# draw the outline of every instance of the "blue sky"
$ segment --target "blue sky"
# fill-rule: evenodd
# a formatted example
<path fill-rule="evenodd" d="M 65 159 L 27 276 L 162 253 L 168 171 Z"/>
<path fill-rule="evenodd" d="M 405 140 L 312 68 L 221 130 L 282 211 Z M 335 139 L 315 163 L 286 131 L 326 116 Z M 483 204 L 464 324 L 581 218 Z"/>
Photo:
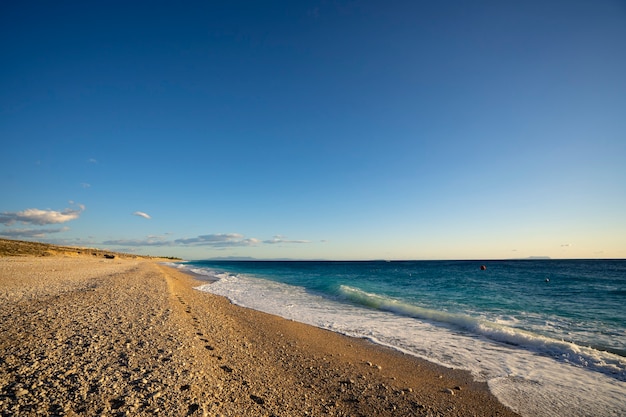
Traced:
<path fill-rule="evenodd" d="M 0 236 L 195 259 L 228 256 L 315 259 L 481 259 L 547 256 L 558 258 L 626 257 L 626 4 L 621 1 L 365 1 L 183 2 L 14 2 L 0 7 Z"/>

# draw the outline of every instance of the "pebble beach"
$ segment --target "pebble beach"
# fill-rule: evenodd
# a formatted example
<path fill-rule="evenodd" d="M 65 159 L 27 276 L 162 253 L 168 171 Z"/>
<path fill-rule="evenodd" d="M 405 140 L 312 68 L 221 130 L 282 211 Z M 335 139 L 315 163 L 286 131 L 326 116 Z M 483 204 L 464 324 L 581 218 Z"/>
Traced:
<path fill-rule="evenodd" d="M 468 373 L 444 368 L 375 344 L 233 305 L 227 299 L 193 289 L 205 282 L 163 264 L 157 259 L 94 256 L 88 253 L 74 254 L 61 253 L 50 256 L 0 256 L 0 415 L 101 416 L 161 415 L 166 416 L 510 416 L 517 415 L 498 402 L 484 383 L 475 382 Z"/>

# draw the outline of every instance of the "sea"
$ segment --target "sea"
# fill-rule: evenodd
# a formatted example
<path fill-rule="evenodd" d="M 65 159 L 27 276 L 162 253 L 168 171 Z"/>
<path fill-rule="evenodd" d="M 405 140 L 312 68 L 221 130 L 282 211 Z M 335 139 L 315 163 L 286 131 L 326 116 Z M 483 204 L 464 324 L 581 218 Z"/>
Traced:
<path fill-rule="evenodd" d="M 626 416 L 626 260 L 384 261 L 217 261 L 206 260 L 178 263 L 174 266 L 203 276 L 208 282 L 196 289 L 227 297 L 232 303 L 351 336 L 364 338 L 447 367 L 469 371 L 476 380 L 486 382 L 492 393 L 504 404 L 523 416 Z"/>

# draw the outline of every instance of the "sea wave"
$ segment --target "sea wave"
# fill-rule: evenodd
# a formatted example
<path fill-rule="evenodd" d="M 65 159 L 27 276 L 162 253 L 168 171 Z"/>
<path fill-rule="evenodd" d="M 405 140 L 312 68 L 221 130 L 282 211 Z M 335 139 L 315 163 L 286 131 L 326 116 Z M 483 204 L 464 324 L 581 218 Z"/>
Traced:
<path fill-rule="evenodd" d="M 345 273 L 345 263 L 339 268 L 325 263 L 313 268 L 311 263 L 304 263 L 294 270 L 293 264 L 260 265 L 258 272 L 247 264 L 231 266 L 226 273 L 220 264 L 188 263 L 186 267 L 206 269 L 205 274 L 221 277 L 218 281 L 201 285 L 196 289 L 227 297 L 235 304 L 348 335 L 367 339 L 451 368 L 467 370 L 479 381 L 487 382 L 491 391 L 504 403 L 524 416 L 546 415 L 564 417 L 588 415 L 607 417 L 626 414 L 623 400 L 626 390 L 624 357 L 606 355 L 599 349 L 587 348 L 540 335 L 559 334 L 558 329 L 566 329 L 572 323 L 559 321 L 562 317 L 519 308 L 494 311 L 480 308 L 480 303 L 467 303 L 467 308 L 446 311 L 445 305 L 418 306 L 408 299 L 416 293 L 392 295 L 401 279 L 380 285 L 379 274 L 357 279 Z M 574 333 L 588 331 L 592 337 L 599 332 L 595 322 L 581 321 Z M 437 289 L 424 292 L 430 301 L 437 302 Z M 306 271 L 305 279 L 285 279 L 285 272 L 298 278 Z M 350 264 L 351 270 L 363 271 L 363 264 Z M 392 289 L 388 294 L 378 290 L 362 290 L 361 281 L 364 288 Z M 330 271 L 330 280 L 318 272 Z"/>
<path fill-rule="evenodd" d="M 230 275 L 226 272 L 220 271 L 208 268 L 202 267 L 195 267 L 191 265 L 183 263 L 174 263 L 166 262 L 162 264 L 184 271 L 188 273 L 194 274 L 202 279 L 209 281 L 217 281 L 224 278 L 226 278 Z"/>
<path fill-rule="evenodd" d="M 626 381 L 626 358 L 620 356 L 610 352 L 603 351 L 562 340 L 558 340 L 521 329 L 467 315 L 426 308 L 400 301 L 383 295 L 368 292 L 342 284 L 339 288 L 339 296 L 350 302 L 370 308 L 454 327 L 494 341 L 524 348 L 553 358 L 559 361 L 603 373 L 621 381 Z"/>

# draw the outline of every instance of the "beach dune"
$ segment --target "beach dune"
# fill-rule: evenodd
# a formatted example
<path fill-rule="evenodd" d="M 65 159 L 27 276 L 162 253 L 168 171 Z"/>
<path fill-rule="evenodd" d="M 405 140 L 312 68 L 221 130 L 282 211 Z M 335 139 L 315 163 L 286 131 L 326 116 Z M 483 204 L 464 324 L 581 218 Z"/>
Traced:
<path fill-rule="evenodd" d="M 514 416 L 513 412 L 500 404 L 483 383 L 474 382 L 469 374 L 444 368 L 374 344 L 233 305 L 227 299 L 192 289 L 204 282 L 151 259 L 109 259 L 86 255 L 82 256 L 22 256 L 0 257 L 0 415 L 63 415 L 266 416 Z"/>

